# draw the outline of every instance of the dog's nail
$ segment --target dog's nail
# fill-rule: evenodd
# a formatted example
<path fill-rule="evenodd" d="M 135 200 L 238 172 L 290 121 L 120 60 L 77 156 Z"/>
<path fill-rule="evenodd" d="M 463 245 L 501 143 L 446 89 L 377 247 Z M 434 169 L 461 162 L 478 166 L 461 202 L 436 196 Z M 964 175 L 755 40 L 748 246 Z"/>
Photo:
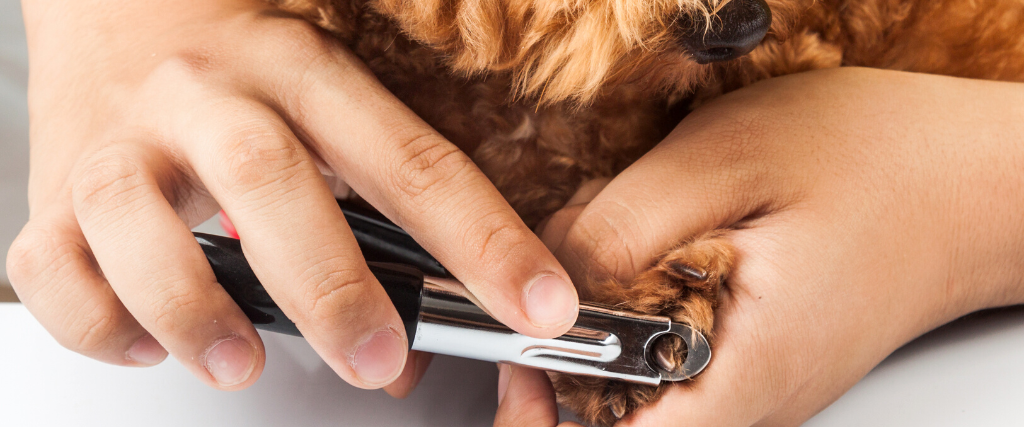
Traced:
<path fill-rule="evenodd" d="M 656 360 L 659 366 L 665 370 L 671 372 L 676 369 L 676 365 L 671 355 L 664 351 L 656 351 Z"/>
<path fill-rule="evenodd" d="M 620 419 L 624 416 L 626 411 L 625 408 L 625 402 L 620 399 L 614 401 L 609 405 L 611 411 L 613 415 L 616 419 Z"/>
<path fill-rule="evenodd" d="M 683 263 L 674 262 L 669 265 L 674 271 L 681 275 L 687 276 L 698 281 L 704 281 L 708 279 L 708 274 L 705 270 L 698 267 L 691 266 Z"/>
<path fill-rule="evenodd" d="M 678 372 L 685 361 L 687 348 L 679 337 L 672 335 L 664 335 L 655 342 L 653 351 L 654 361 L 661 368 L 668 372 Z"/>

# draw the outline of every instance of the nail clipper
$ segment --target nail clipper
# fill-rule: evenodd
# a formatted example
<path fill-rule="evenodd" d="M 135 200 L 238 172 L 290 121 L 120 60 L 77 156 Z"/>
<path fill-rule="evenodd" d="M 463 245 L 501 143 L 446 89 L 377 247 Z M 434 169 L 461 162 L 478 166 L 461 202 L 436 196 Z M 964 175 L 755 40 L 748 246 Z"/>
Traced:
<path fill-rule="evenodd" d="M 403 321 L 412 350 L 525 366 L 550 371 L 612 379 L 657 386 L 662 381 L 679 381 L 693 378 L 708 365 L 711 355 L 709 344 L 701 333 L 666 317 L 641 314 L 595 304 L 581 304 L 577 321 L 566 334 L 552 339 L 537 339 L 520 334 L 500 323 L 473 302 L 475 298 L 405 232 L 380 215 L 344 201 L 339 201 L 372 272 L 383 286 Z M 243 254 L 238 239 L 195 233 L 219 282 L 257 328 L 298 336 L 302 335 L 270 297 L 251 269 Z M 667 334 L 679 335 L 687 347 L 686 357 L 680 369 L 669 372 L 655 361 L 654 345 L 658 338 Z"/>

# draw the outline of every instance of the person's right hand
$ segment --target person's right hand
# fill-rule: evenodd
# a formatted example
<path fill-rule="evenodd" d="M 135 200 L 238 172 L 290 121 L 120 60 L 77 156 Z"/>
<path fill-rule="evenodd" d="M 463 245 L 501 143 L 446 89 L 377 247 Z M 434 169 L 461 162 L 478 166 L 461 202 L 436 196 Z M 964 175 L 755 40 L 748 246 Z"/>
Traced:
<path fill-rule="evenodd" d="M 524 334 L 544 338 L 560 335 L 574 323 L 578 302 L 566 272 L 465 155 L 397 101 L 349 51 L 318 29 L 256 0 L 23 1 L 30 55 L 31 173 L 29 191 L 31 218 L 10 250 L 6 268 L 21 300 L 62 345 L 96 359 L 124 366 L 148 366 L 161 362 L 169 352 L 204 382 L 222 389 L 241 389 L 255 382 L 265 362 L 262 342 L 248 320 L 218 283 L 189 229 L 223 208 L 237 227 L 247 258 L 273 298 L 337 374 L 357 387 L 376 388 L 394 382 L 391 394 L 407 394 L 422 373 L 425 359 L 406 358 L 407 338 L 399 316 L 367 267 L 322 174 L 335 176 L 405 229 L 462 281 L 497 319 Z"/>

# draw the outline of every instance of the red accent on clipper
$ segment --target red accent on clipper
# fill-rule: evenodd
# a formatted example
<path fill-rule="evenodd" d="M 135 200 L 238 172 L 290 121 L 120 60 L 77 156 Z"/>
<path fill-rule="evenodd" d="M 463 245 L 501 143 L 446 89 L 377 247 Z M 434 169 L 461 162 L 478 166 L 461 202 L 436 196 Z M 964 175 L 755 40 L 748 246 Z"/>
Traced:
<path fill-rule="evenodd" d="M 226 233 L 229 236 L 235 239 L 239 239 L 239 236 L 233 224 L 227 215 L 225 211 L 221 210 L 219 213 L 219 223 Z"/>

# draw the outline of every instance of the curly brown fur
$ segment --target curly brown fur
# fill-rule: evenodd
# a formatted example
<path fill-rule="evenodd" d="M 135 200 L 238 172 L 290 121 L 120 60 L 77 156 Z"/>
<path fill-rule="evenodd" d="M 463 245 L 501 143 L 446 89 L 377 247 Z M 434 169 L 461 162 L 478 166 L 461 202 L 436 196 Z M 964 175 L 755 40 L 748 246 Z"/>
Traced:
<path fill-rule="evenodd" d="M 711 29 L 716 11 L 730 0 L 269 0 L 333 33 L 367 63 L 383 84 L 438 131 L 474 159 L 530 227 L 562 207 L 585 179 L 614 176 L 661 140 L 689 109 L 721 94 L 771 77 L 830 67 L 861 66 L 999 80 L 1024 81 L 1024 39 L 1019 28 L 1024 20 L 1024 1 L 1007 0 L 766 0 L 773 13 L 772 29 L 757 48 L 745 57 L 721 63 L 697 64 L 677 41 L 681 15 Z M 731 254 L 721 237 L 710 234 L 669 253 L 627 285 L 611 282 L 581 288 L 582 298 L 682 320 L 710 336 L 718 290 L 730 268 Z M 664 389 L 586 378 L 558 376 L 559 400 L 590 423 L 605 424 L 657 399 Z M 702 281 L 676 270 L 678 266 L 702 267 L 710 276 Z M 681 360 L 683 348 L 678 343 L 668 346 L 669 359 Z"/>
<path fill-rule="evenodd" d="M 592 287 L 584 297 L 588 300 L 621 309 L 670 317 L 674 321 L 691 325 L 713 342 L 714 310 L 719 302 L 719 292 L 732 266 L 733 253 L 721 230 L 708 233 L 665 253 L 649 268 L 625 285 L 610 281 Z M 666 388 L 633 384 L 598 378 L 567 375 L 554 375 L 556 389 L 560 403 L 576 411 L 584 422 L 596 425 L 609 425 L 616 420 L 658 399 Z M 679 338 L 665 338 L 657 348 L 660 357 L 677 369 L 685 358 L 685 346 Z"/>

